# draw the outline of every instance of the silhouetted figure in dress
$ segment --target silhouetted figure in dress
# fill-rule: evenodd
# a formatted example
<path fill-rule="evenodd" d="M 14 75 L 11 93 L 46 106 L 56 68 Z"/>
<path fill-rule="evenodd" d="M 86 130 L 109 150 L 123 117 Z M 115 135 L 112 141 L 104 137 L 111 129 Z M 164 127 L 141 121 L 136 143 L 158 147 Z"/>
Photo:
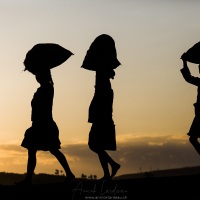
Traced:
<path fill-rule="evenodd" d="M 53 82 L 51 76 L 50 70 L 38 70 L 35 77 L 40 86 L 35 93 L 31 102 L 32 110 L 31 121 L 32 119 L 32 126 L 26 130 L 24 139 L 23 140 L 21 146 L 28 149 L 28 154 L 27 173 L 25 179 L 15 184 L 31 184 L 33 175 L 36 165 L 36 154 L 38 150 L 49 151 L 55 156 L 62 166 L 66 172 L 66 176 L 65 181 L 69 181 L 75 178 L 74 174 L 72 173 L 65 157 L 63 153 L 58 149 L 62 148 L 60 146 L 61 143 L 59 139 L 59 130 L 56 124 L 53 119 L 52 112 L 53 101 L 54 93 L 54 89 Z"/>
<path fill-rule="evenodd" d="M 91 150 L 95 152 L 98 156 L 103 169 L 104 175 L 102 179 L 110 179 L 114 177 L 120 167 L 120 165 L 113 160 L 108 154 L 105 150 L 116 150 L 115 124 L 112 118 L 113 96 L 113 91 L 111 87 L 110 78 L 114 78 L 115 73 L 113 69 L 106 71 L 97 71 L 96 76 L 95 93 L 89 108 L 89 118 L 88 122 L 93 123 L 89 135 L 89 140 L 88 144 Z M 108 164 L 110 164 L 112 170 L 111 175 L 109 171 Z"/>
<path fill-rule="evenodd" d="M 115 73 L 114 69 L 120 64 L 116 57 L 116 52 L 114 40 L 109 35 L 103 34 L 98 36 L 91 45 L 84 59 L 82 67 L 89 70 L 95 71 L 96 73 L 95 92 L 93 98 L 89 107 L 89 113 L 88 122 L 92 124 L 91 129 L 89 133 L 89 139 L 88 144 L 90 149 L 98 155 L 104 174 L 101 180 L 109 180 L 113 178 L 116 174 L 120 167 L 120 165 L 112 159 L 106 151 L 109 150 L 116 151 L 116 136 L 115 125 L 113 119 L 113 100 L 114 94 L 111 85 L 110 79 L 114 79 Z M 111 167 L 111 171 L 110 173 L 108 163 Z"/>
<path fill-rule="evenodd" d="M 183 77 L 187 82 L 196 86 L 197 86 L 197 99 L 195 104 L 194 102 L 194 106 L 195 116 L 192 123 L 189 132 L 186 134 L 189 136 L 189 140 L 190 142 L 198 153 L 200 156 L 200 143 L 198 142 L 198 138 L 200 138 L 200 78 L 192 76 L 188 67 L 186 59 L 186 54 L 183 54 L 181 58 L 183 61 L 183 69 L 182 67 L 181 72 L 183 76 Z"/>

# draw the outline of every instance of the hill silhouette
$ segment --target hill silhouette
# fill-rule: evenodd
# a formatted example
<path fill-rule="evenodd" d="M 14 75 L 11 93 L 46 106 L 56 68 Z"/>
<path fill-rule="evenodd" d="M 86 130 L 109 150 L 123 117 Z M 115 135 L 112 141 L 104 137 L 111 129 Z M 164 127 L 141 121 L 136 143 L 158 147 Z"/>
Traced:
<path fill-rule="evenodd" d="M 195 166 L 191 167 L 187 167 L 171 169 L 157 170 L 151 171 L 147 171 L 138 173 L 126 174 L 118 176 L 114 178 L 115 180 L 122 179 L 130 179 L 141 178 L 156 177 L 160 177 L 177 176 L 194 175 L 200 175 L 200 166 Z"/>
<path fill-rule="evenodd" d="M 39 199 L 57 199 L 55 200 L 64 199 L 113 199 L 129 199 L 133 200 L 148 199 L 157 199 L 161 200 L 166 199 L 191 200 L 196 199 L 200 199 L 199 188 L 198 182 L 200 178 L 199 171 L 200 167 L 187 167 L 189 168 L 184 168 L 169 170 L 154 171 L 154 176 L 149 176 L 142 173 L 143 177 L 136 177 L 136 174 L 122 175 L 115 178 L 111 181 L 102 181 L 78 178 L 71 182 L 63 184 L 64 176 L 60 176 L 43 174 L 34 175 L 32 186 L 16 186 L 13 184 L 2 184 L 0 187 L 0 200 L 17 199 Z M 18 180 L 25 175 L 6 173 L 0 173 L 0 181 L 2 177 L 11 177 L 7 180 Z"/>

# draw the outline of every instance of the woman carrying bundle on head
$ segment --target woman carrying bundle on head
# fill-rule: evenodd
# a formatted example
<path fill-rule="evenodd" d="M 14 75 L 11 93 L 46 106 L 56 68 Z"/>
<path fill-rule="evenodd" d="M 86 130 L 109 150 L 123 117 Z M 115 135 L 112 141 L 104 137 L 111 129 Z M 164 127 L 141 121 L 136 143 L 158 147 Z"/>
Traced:
<path fill-rule="evenodd" d="M 120 63 L 117 59 L 116 54 L 115 43 L 112 37 L 103 33 L 102 35 L 98 36 L 91 45 L 84 59 L 82 67 L 89 70 L 95 71 L 96 73 L 95 92 L 93 98 L 89 107 L 89 113 L 88 122 L 93 124 L 92 125 L 90 130 L 88 144 L 90 149 L 98 155 L 103 171 L 104 175 L 100 180 L 109 180 L 113 178 L 116 174 L 120 167 L 120 165 L 112 159 L 110 155 L 105 151 L 108 150 L 116 151 L 116 137 L 115 126 L 112 114 L 113 112 L 113 100 L 114 94 L 111 85 L 110 79 L 114 79 L 115 73 L 114 69 L 118 67 Z M 108 164 L 110 164 L 111 168 L 111 172 L 110 174 Z"/>

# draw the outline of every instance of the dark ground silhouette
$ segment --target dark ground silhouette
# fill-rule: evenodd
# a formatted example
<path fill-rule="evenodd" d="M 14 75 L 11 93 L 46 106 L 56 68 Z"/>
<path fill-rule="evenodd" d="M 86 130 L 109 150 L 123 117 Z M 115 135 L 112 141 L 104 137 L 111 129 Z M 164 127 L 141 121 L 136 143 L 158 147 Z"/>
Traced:
<path fill-rule="evenodd" d="M 157 177 L 146 178 L 124 179 L 108 181 L 103 181 L 83 179 L 76 179 L 70 183 L 60 183 L 38 184 L 34 184 L 31 186 L 26 186 L 4 185 L 0 186 L 0 200 L 17 199 L 46 199 L 77 199 L 129 199 L 133 200 L 148 199 L 176 199 L 180 200 L 185 199 L 191 200 L 195 199 L 199 199 L 199 186 L 198 182 L 200 178 L 200 175 L 185 175 L 181 176 Z"/>
<path fill-rule="evenodd" d="M 193 167 L 188 167 L 172 169 L 158 170 L 147 172 L 142 172 L 117 176 L 112 181 L 102 182 L 96 180 L 77 178 L 70 183 L 62 183 L 66 176 L 61 175 L 45 174 L 35 174 L 33 177 L 33 186 L 15 186 L 13 182 L 20 180 L 25 174 L 19 174 L 0 172 L 0 194 L 0 200 L 15 199 L 57 199 L 122 199 L 129 199 L 133 200 L 148 199 L 169 199 L 188 200 L 199 199 L 199 188 L 198 181 L 200 178 L 200 166 L 195 166 Z"/>

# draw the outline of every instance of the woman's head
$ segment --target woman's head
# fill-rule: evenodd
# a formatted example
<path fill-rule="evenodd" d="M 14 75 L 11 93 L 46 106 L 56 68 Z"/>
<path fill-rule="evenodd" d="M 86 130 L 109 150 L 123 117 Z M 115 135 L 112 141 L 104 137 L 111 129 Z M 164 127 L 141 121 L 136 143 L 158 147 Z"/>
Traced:
<path fill-rule="evenodd" d="M 95 38 L 95 39 L 90 46 L 83 61 L 82 67 L 86 69 L 92 70 L 95 71 L 99 69 L 100 68 L 109 68 L 114 69 L 121 65 L 117 58 L 117 54 L 116 50 L 115 43 L 114 39 L 110 36 L 106 34 L 102 34 Z"/>
<path fill-rule="evenodd" d="M 39 69 L 41 70 L 37 70 L 37 72 L 35 74 L 36 80 L 42 85 L 47 84 L 51 83 L 49 84 L 53 84 L 53 79 L 52 81 L 51 73 L 50 69 Z"/>
<path fill-rule="evenodd" d="M 108 53 L 106 54 L 110 53 L 114 53 L 114 54 L 116 53 L 115 44 L 115 43 L 112 37 L 106 34 L 102 34 L 95 38 L 95 39 L 92 43 L 90 47 L 91 50 L 96 52 L 99 53 Z"/>

